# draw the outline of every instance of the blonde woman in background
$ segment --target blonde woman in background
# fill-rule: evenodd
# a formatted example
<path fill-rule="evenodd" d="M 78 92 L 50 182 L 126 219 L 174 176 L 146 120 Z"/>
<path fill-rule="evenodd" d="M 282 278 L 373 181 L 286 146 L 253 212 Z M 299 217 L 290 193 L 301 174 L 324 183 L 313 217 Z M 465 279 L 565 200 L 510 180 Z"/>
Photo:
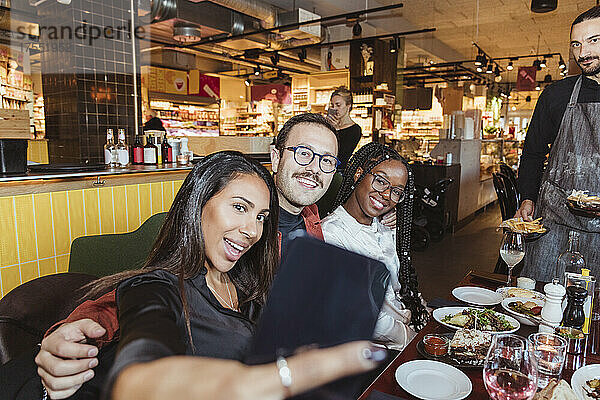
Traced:
<path fill-rule="evenodd" d="M 334 91 L 331 95 L 327 118 L 333 124 L 337 131 L 336 134 L 338 141 L 338 158 L 340 162 L 338 169 L 341 173 L 345 169 L 349 159 L 359 142 L 362 135 L 361 127 L 352 120 L 350 116 L 350 112 L 352 108 L 353 102 L 352 94 L 345 86 L 341 86 Z"/>

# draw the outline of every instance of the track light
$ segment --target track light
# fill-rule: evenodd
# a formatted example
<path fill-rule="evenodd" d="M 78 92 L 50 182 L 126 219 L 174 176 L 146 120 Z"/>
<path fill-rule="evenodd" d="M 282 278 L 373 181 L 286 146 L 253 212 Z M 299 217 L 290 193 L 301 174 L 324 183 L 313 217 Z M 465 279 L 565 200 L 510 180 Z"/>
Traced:
<path fill-rule="evenodd" d="M 541 70 L 541 63 L 539 59 L 535 59 L 533 63 L 533 67 L 537 67 L 536 68 L 538 71 Z"/>
<path fill-rule="evenodd" d="M 279 54 L 278 52 L 274 52 L 273 55 L 270 56 L 270 59 L 274 67 L 275 66 L 278 64 L 279 60 Z"/>
<path fill-rule="evenodd" d="M 477 66 L 476 71 L 480 73 L 484 71 L 483 70 L 482 66 Z"/>
<path fill-rule="evenodd" d="M 513 105 L 511 108 L 512 111 L 516 111 L 516 106 Z"/>
<path fill-rule="evenodd" d="M 390 53 L 396 53 L 398 48 L 398 38 L 395 36 L 391 39 L 390 44 Z"/>
<path fill-rule="evenodd" d="M 510 71 L 512 71 L 514 69 L 513 62 L 514 61 L 510 61 L 507 66 L 507 70 Z"/>
<path fill-rule="evenodd" d="M 540 67 L 542 68 L 546 68 L 547 66 L 547 60 L 545 56 L 541 61 L 540 63 Z"/>
<path fill-rule="evenodd" d="M 260 75 L 261 71 L 260 66 L 256 67 L 254 69 L 254 75 L 256 76 Z"/>
<path fill-rule="evenodd" d="M 485 64 L 486 60 L 485 61 L 485 57 L 481 52 L 476 56 L 475 63 L 473 63 L 477 66 L 481 66 Z"/>
<path fill-rule="evenodd" d="M 494 74 L 497 76 L 500 76 L 500 70 L 498 65 L 496 65 L 494 70 Z"/>
<path fill-rule="evenodd" d="M 250 82 L 251 83 L 249 79 L 245 79 L 244 83 L 246 86 L 250 86 Z"/>
<path fill-rule="evenodd" d="M 552 78 L 551 74 L 547 74 L 546 76 L 545 74 L 544 81 L 546 83 L 552 83 Z"/>
<path fill-rule="evenodd" d="M 561 56 L 559 63 L 559 67 L 561 70 L 565 70 L 566 69 L 566 65 L 562 57 Z"/>
<path fill-rule="evenodd" d="M 356 22 L 352 29 L 353 36 L 360 36 L 362 33 L 362 29 L 361 25 L 357 22 Z"/>
<path fill-rule="evenodd" d="M 297 54 L 300 61 L 303 62 L 305 61 L 307 57 L 307 53 L 306 48 L 302 48 Z"/>
<path fill-rule="evenodd" d="M 540 85 L 538 84 L 536 84 L 535 90 L 538 91 L 542 90 L 541 89 Z"/>
<path fill-rule="evenodd" d="M 492 74 L 493 72 L 493 67 L 491 63 L 489 63 L 486 70 L 486 74 Z"/>

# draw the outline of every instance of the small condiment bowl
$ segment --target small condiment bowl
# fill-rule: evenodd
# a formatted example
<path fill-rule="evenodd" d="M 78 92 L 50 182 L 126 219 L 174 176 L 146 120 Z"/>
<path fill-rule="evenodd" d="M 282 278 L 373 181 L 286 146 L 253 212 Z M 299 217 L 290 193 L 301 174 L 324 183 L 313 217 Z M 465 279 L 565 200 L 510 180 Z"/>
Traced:
<path fill-rule="evenodd" d="M 556 333 L 562 337 L 567 341 L 567 353 L 576 355 L 584 353 L 585 347 L 585 340 L 586 342 L 585 334 L 580 329 L 569 327 L 556 327 Z"/>
<path fill-rule="evenodd" d="M 429 334 L 424 336 L 423 341 L 425 351 L 429 354 L 433 356 L 440 357 L 445 355 L 448 353 L 449 345 L 449 338 L 447 337 L 435 334 Z"/>

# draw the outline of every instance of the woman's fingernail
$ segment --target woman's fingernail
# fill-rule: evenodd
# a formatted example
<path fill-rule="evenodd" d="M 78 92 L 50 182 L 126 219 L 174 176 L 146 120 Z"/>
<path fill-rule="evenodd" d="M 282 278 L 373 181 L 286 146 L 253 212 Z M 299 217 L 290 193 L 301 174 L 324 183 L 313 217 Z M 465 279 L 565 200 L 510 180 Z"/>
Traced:
<path fill-rule="evenodd" d="M 97 366 L 98 364 L 98 360 L 96 359 L 94 359 L 89 362 L 89 368 L 93 368 Z"/>
<path fill-rule="evenodd" d="M 373 347 L 368 347 L 363 349 L 362 352 L 362 356 L 366 359 L 375 362 L 380 362 L 386 359 L 387 357 L 387 351 L 384 349 L 372 346 Z"/>
<path fill-rule="evenodd" d="M 92 371 L 90 371 L 84 375 L 84 381 L 86 382 L 90 380 L 94 375 Z"/>
<path fill-rule="evenodd" d="M 90 349 L 88 352 L 88 356 L 91 357 L 95 357 L 98 353 L 98 349 L 94 347 L 95 348 Z"/>

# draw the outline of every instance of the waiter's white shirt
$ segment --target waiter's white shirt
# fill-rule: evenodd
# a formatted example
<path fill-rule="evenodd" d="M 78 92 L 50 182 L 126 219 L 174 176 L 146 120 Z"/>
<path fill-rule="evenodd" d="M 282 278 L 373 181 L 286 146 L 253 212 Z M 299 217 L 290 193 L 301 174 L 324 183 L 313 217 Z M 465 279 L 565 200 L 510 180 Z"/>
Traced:
<path fill-rule="evenodd" d="M 404 348 L 417 333 L 409 325 L 411 317 L 411 311 L 406 308 L 403 303 L 396 298 L 395 292 L 401 288 L 398 279 L 399 261 L 396 251 L 396 244 L 395 231 L 382 224 L 376 217 L 369 226 L 360 223 L 345 210 L 342 205 L 321 221 L 324 238 L 326 242 L 356 253 L 363 255 L 382 262 L 390 272 L 391 282 L 386 293 L 384 303 L 380 312 L 373 338 L 393 342 L 398 348 Z"/>

